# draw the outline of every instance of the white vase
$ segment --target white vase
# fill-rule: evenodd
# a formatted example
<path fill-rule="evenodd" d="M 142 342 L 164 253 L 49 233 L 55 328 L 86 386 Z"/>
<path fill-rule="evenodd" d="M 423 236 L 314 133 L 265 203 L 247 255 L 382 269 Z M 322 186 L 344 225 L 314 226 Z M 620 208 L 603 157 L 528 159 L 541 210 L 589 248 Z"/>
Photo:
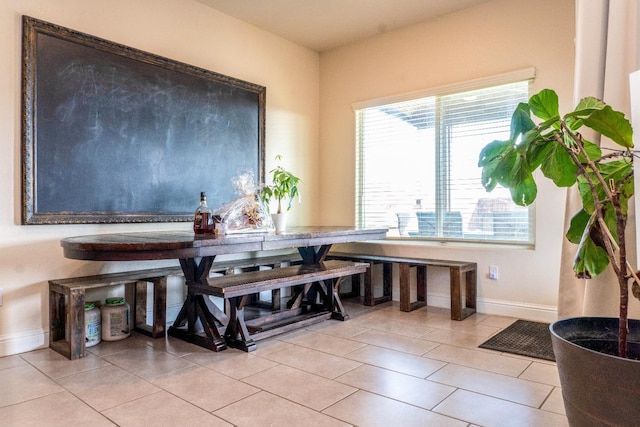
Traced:
<path fill-rule="evenodd" d="M 281 213 L 279 214 L 271 214 L 273 222 L 275 227 L 276 233 L 278 233 L 286 230 L 287 217 L 287 213 Z"/>

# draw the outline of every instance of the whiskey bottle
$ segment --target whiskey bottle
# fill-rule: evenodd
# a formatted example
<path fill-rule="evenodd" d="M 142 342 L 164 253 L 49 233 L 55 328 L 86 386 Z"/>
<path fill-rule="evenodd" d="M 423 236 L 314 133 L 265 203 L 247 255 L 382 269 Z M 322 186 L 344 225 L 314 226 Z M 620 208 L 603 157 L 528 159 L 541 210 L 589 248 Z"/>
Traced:
<path fill-rule="evenodd" d="M 211 209 L 207 205 L 205 192 L 201 192 L 200 199 L 200 204 L 195 212 L 194 219 L 194 224 L 193 226 L 195 234 L 214 234 L 214 227 Z"/>

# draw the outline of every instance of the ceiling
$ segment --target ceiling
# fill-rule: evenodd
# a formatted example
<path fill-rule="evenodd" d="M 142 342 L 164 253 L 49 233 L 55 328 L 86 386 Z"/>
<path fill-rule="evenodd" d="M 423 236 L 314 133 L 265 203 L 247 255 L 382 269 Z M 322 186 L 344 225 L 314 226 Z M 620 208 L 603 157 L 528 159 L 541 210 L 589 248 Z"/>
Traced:
<path fill-rule="evenodd" d="M 248 23 L 313 50 L 321 52 L 346 44 L 414 24 L 435 19 L 443 15 L 487 2 L 492 0 L 195 0 L 201 3 Z"/>

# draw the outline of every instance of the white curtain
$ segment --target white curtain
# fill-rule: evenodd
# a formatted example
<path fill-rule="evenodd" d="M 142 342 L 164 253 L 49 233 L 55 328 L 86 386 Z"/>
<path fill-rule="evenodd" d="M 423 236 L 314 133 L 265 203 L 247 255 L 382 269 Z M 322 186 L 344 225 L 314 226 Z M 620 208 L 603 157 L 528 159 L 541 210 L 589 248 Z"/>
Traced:
<path fill-rule="evenodd" d="M 576 0 L 576 56 L 574 86 L 574 105 L 581 99 L 587 96 L 596 96 L 630 118 L 629 74 L 640 67 L 638 50 L 640 46 L 639 14 L 640 8 L 638 0 Z M 617 282 L 611 269 L 591 280 L 580 280 L 575 277 L 572 268 L 576 247 L 565 239 L 562 250 L 562 259 L 559 284 L 558 318 L 587 315 L 592 316 L 618 316 L 618 294 Z M 629 217 L 627 240 L 628 260 L 634 264 L 636 257 L 635 220 L 632 205 Z M 575 187 L 567 191 L 565 218 L 565 231 L 573 214 L 579 209 L 580 204 Z M 640 313 L 640 304 L 635 300 L 630 303 L 630 316 L 638 318 Z M 595 135 L 585 133 L 585 137 L 606 146 L 607 141 L 595 141 Z M 640 146 L 640 129 L 636 129 L 635 142 Z"/>

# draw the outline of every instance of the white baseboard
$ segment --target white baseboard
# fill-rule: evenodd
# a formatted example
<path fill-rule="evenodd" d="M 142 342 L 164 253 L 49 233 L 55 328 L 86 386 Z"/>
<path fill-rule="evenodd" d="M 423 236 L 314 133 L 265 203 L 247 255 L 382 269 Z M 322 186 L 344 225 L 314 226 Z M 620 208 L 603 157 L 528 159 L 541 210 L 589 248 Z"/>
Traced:
<path fill-rule="evenodd" d="M 49 347 L 49 331 L 40 329 L 12 335 L 0 336 L 0 357 L 13 355 L 27 352 Z M 167 321 L 168 325 L 172 324 L 174 319 L 176 318 L 182 306 L 180 303 L 176 305 L 171 305 L 167 307 Z M 150 310 L 147 314 L 147 319 L 152 319 L 153 314 Z"/>
<path fill-rule="evenodd" d="M 49 343 L 49 331 L 39 329 L 16 334 L 6 335 L 0 337 L 0 357 L 14 355 L 48 347 Z"/>
<path fill-rule="evenodd" d="M 503 316 L 549 323 L 554 322 L 557 318 L 557 307 L 509 301 L 488 299 L 478 299 L 476 309 L 478 313 Z M 450 308 L 450 298 L 449 294 L 445 294 L 427 293 L 427 300 L 429 305 L 437 307 Z"/>

